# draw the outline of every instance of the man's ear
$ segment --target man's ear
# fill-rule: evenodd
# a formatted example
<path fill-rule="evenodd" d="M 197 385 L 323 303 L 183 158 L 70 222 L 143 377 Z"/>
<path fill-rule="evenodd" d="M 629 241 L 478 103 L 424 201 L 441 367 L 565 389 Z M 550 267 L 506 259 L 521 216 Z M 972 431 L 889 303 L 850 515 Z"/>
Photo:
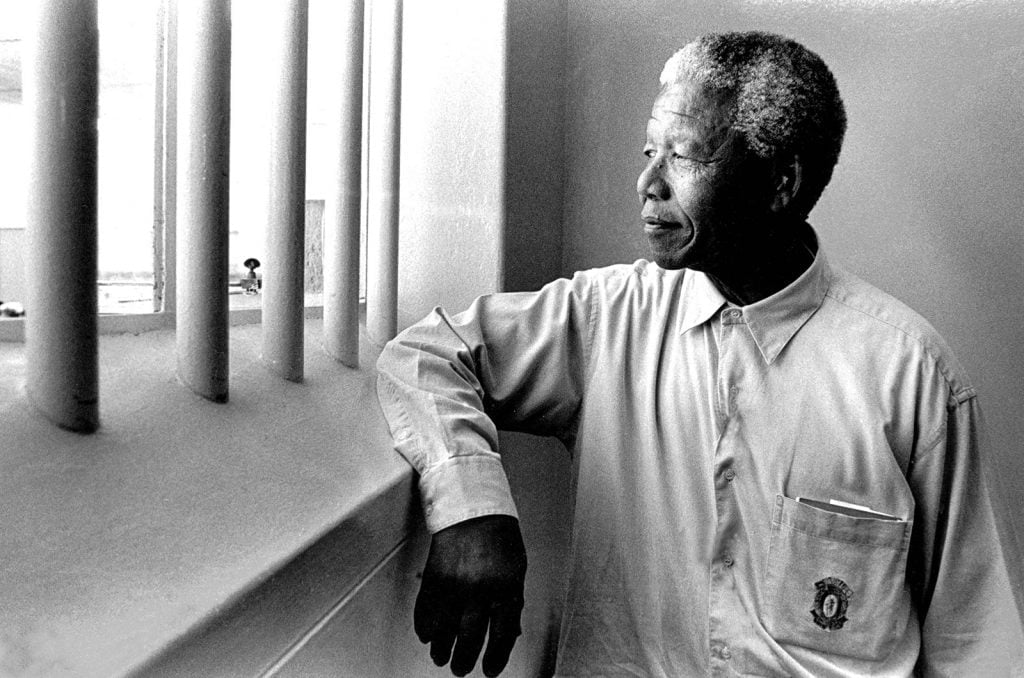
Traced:
<path fill-rule="evenodd" d="M 799 155 L 794 155 L 789 162 L 781 162 L 777 164 L 774 179 L 774 194 L 771 206 L 772 211 L 778 214 L 785 212 L 795 201 L 801 188 L 802 178 L 802 163 Z"/>

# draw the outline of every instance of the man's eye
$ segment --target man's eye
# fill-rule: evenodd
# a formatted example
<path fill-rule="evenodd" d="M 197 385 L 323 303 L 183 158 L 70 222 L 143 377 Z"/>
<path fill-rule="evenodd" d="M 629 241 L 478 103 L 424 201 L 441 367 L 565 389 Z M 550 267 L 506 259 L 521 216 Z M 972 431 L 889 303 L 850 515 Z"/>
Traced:
<path fill-rule="evenodd" d="M 655 149 L 645 148 L 642 154 L 648 158 L 653 158 L 655 155 Z"/>
<path fill-rule="evenodd" d="M 689 164 L 701 166 L 706 166 L 710 164 L 709 162 L 692 157 L 683 155 L 677 153 L 673 153 L 672 160 L 681 164 Z"/>

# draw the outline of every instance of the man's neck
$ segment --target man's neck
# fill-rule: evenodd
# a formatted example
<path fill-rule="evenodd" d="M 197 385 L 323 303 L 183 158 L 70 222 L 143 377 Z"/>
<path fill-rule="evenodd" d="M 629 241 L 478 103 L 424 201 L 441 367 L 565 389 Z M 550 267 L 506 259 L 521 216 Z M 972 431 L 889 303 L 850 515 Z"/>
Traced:
<path fill-rule="evenodd" d="M 804 224 L 780 232 L 793 234 L 788 237 L 765 238 L 756 248 L 748 248 L 752 255 L 738 266 L 732 266 L 727 274 L 711 271 L 705 272 L 728 301 L 739 306 L 746 306 L 772 295 L 788 286 L 807 270 L 813 262 L 816 254 L 816 242 L 809 225 Z"/>

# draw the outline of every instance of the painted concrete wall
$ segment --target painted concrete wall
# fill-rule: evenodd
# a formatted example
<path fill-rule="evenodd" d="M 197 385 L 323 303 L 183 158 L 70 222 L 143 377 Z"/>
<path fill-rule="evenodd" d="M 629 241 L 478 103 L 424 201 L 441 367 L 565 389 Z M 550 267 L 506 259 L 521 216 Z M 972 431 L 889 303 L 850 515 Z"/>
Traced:
<path fill-rule="evenodd" d="M 640 4 L 624 0 L 570 0 L 567 61 L 566 188 L 563 272 L 646 256 L 633 185 L 640 170 L 644 127 L 664 60 L 689 39 L 705 31 L 763 29 L 790 35 L 819 53 L 835 73 L 848 110 L 849 128 L 840 163 L 829 188 L 811 217 L 833 261 L 897 296 L 928 318 L 951 345 L 980 389 L 992 440 L 992 460 L 1000 490 L 1009 506 L 1002 530 L 1018 554 L 1024 527 L 1016 517 L 1024 507 L 1024 362 L 1019 358 L 1024 344 L 1024 137 L 1019 130 L 1024 111 L 1024 5 L 1007 1 L 960 1 L 841 0 L 825 3 L 802 0 L 657 0 Z"/>
<path fill-rule="evenodd" d="M 511 0 L 507 14 L 505 145 L 505 222 L 503 238 L 501 290 L 508 291 L 536 289 L 557 276 L 561 260 L 563 184 L 564 97 L 566 42 L 566 0 Z"/>
<path fill-rule="evenodd" d="M 174 332 L 166 331 L 100 337 L 101 430 L 90 436 L 60 430 L 34 411 L 24 393 L 25 345 L 0 342 L 0 549 L 4 558 L 0 584 L 0 677 L 120 676 L 208 624 L 243 619 L 234 636 L 208 655 L 233 668 L 230 675 L 257 675 L 375 567 L 410 532 L 411 473 L 407 464 L 389 451 L 392 443 L 375 397 L 374 352 L 364 337 L 360 371 L 343 367 L 320 350 L 321 323 L 307 321 L 306 381 L 299 385 L 276 378 L 260 361 L 261 330 L 256 324 L 231 329 L 231 401 L 221 406 L 198 398 L 174 379 Z M 321 544 L 316 577 L 280 578 L 280 571 L 297 553 Z M 271 576 L 277 603 L 247 616 L 227 614 Z M 207 668 L 179 675 L 227 675 Z"/>
<path fill-rule="evenodd" d="M 405 6 L 403 52 L 399 314 L 401 326 L 418 319 L 439 303 L 456 310 L 466 306 L 479 294 L 499 289 L 501 232 L 503 223 L 504 123 L 505 78 L 504 73 L 506 3 L 451 0 L 437 3 L 408 2 Z"/>
<path fill-rule="evenodd" d="M 400 326 L 414 322 L 439 304 L 452 311 L 464 309 L 479 294 L 501 290 L 534 289 L 557 276 L 561 260 L 565 0 L 448 0 L 426 3 L 406 2 L 403 54 L 401 216 L 399 306 Z"/>

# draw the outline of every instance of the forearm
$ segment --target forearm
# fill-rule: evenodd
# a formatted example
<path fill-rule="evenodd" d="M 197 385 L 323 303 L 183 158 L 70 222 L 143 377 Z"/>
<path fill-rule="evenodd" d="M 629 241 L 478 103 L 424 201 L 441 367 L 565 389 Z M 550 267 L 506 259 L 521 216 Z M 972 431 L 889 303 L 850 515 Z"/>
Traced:
<path fill-rule="evenodd" d="M 451 317 L 439 308 L 386 346 L 378 362 L 378 393 L 397 449 L 420 474 L 420 487 L 429 529 L 434 532 L 466 519 L 490 514 L 516 515 L 498 450 L 498 425 L 544 434 L 563 434 L 572 428 L 581 396 L 584 334 L 587 314 L 581 291 L 586 282 L 559 280 L 536 293 L 499 294 L 481 297 L 465 312 Z"/>
<path fill-rule="evenodd" d="M 428 529 L 434 533 L 456 523 L 478 516 L 492 514 L 517 515 L 497 450 L 497 432 L 493 422 L 486 414 L 469 347 L 451 330 L 443 311 L 437 309 L 424 321 L 401 335 L 384 349 L 378 363 L 378 395 L 392 434 L 396 450 L 406 458 L 418 473 L 421 497 Z"/>

